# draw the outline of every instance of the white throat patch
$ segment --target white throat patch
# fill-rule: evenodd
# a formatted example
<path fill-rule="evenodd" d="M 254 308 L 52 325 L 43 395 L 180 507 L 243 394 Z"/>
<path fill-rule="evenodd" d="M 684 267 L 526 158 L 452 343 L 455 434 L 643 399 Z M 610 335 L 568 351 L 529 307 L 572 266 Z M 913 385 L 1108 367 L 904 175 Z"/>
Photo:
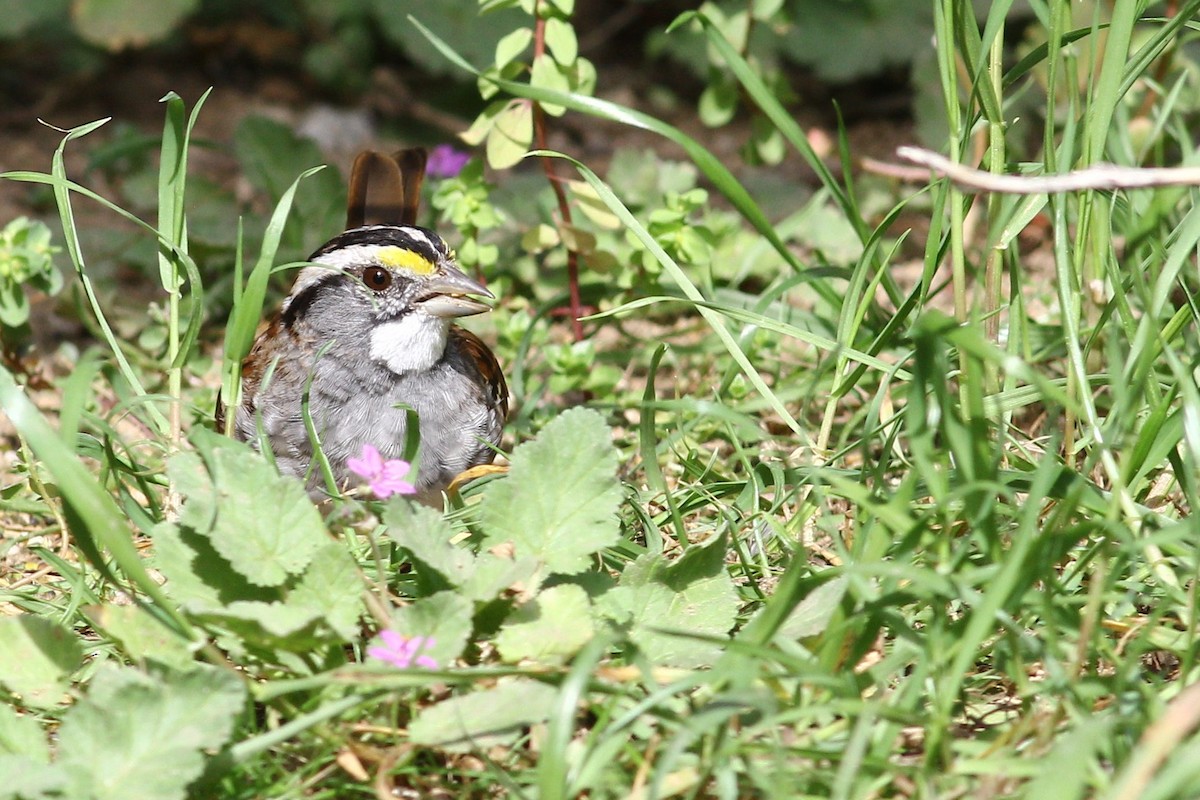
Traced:
<path fill-rule="evenodd" d="M 428 370 L 444 355 L 450 324 L 449 320 L 431 316 L 418 309 L 399 319 L 375 325 L 371 332 L 370 357 L 385 364 L 394 373 Z"/>

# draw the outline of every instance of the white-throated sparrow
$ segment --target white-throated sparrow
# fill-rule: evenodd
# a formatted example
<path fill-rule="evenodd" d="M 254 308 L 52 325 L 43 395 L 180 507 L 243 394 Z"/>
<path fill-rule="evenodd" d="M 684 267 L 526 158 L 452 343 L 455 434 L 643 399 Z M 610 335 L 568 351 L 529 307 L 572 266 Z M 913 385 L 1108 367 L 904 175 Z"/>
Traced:
<path fill-rule="evenodd" d="M 337 482 L 342 486 L 356 482 L 346 463 L 372 444 L 387 460 L 404 456 L 410 413 L 415 412 L 420 438 L 414 483 L 420 499 L 433 500 L 460 472 L 491 462 L 507 412 L 508 390 L 496 357 L 477 336 L 452 324 L 454 318 L 483 313 L 491 308 L 467 295 L 494 296 L 455 265 L 452 251 L 436 232 L 414 225 L 425 160 L 423 151 L 405 150 L 391 158 L 370 152 L 359 155 L 352 170 L 347 230 L 319 248 L 300 271 L 288 296 L 255 342 L 242 370 L 242 401 L 234 416 L 234 437 L 256 445 L 262 430 L 281 472 L 305 477 L 313 494 L 322 484 L 320 470 L 311 466 L 313 452 L 301 405 L 308 385 L 308 413 Z"/>

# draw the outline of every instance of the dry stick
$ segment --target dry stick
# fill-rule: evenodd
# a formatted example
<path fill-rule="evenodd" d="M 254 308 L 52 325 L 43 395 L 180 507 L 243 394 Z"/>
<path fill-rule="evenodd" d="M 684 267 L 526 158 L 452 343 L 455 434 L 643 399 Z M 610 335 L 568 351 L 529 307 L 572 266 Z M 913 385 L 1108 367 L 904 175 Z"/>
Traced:
<path fill-rule="evenodd" d="M 569 312 L 572 322 L 572 330 L 575 342 L 582 341 L 584 337 L 580 319 L 582 313 L 578 271 L 578 255 L 575 249 L 567 246 L 567 260 L 569 291 Z M 555 159 L 543 155 L 541 159 L 546 176 L 555 194 L 562 223 L 569 226 L 572 222 L 570 207 L 555 167 Z M 538 148 L 543 151 L 547 150 L 545 113 L 540 103 L 529 100 L 532 104 L 534 127 Z M 534 47 L 534 61 L 545 54 L 545 18 L 539 14 L 535 24 Z"/>
<path fill-rule="evenodd" d="M 930 150 L 911 146 L 900 146 L 896 152 L 897 157 L 921 166 L 911 167 L 865 158 L 860 162 L 866 171 L 913 182 L 927 181 L 930 172 L 947 178 L 965 191 L 1029 195 L 1061 193 L 1088 190 L 1134 189 L 1173 186 L 1200 186 L 1200 167 L 1159 168 L 1123 167 L 1111 164 L 1098 164 L 1092 167 L 1057 175 L 1032 176 L 998 175 L 956 163 Z"/>

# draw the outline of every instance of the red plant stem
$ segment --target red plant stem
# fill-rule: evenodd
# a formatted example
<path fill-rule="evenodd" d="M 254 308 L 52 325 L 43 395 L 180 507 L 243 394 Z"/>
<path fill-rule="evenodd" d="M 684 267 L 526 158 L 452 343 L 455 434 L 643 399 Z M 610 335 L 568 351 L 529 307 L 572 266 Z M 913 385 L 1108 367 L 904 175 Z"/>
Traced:
<path fill-rule="evenodd" d="M 582 314 L 578 268 L 578 254 L 574 249 L 567 247 L 567 262 L 569 293 L 569 309 L 575 341 L 581 341 L 583 337 L 583 329 L 579 318 Z M 561 221 L 568 226 L 572 223 L 570 207 L 561 180 L 556 171 L 554 159 L 542 156 L 541 160 L 546 177 L 555 194 Z M 545 112 L 537 101 L 530 101 L 532 105 L 534 130 L 538 149 L 546 151 L 547 147 Z M 545 54 L 545 19 L 538 14 L 539 3 L 535 4 L 534 61 Z"/>

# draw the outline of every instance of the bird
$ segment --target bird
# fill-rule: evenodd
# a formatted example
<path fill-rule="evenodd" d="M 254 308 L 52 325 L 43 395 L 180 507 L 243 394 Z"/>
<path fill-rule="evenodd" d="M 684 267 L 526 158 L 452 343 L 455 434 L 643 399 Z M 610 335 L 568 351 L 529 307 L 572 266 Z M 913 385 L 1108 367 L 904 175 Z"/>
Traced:
<path fill-rule="evenodd" d="M 414 147 L 389 155 L 370 150 L 360 153 L 352 166 L 345 230 L 318 248 L 297 275 L 288 295 L 258 335 L 241 368 L 241 402 L 235 412 L 231 435 L 254 446 L 268 443 L 280 472 L 305 479 L 310 496 L 320 496 L 325 482 L 316 466 L 304 406 L 339 489 L 362 483 L 347 463 L 372 446 L 386 460 L 404 458 L 414 432 L 419 435 L 414 484 L 418 501 L 440 505 L 442 494 L 461 473 L 492 463 L 508 411 L 509 391 L 496 356 L 478 336 L 452 323 L 457 319 L 492 310 L 476 297 L 494 299 L 492 292 L 457 266 L 453 251 L 434 230 L 416 225 L 426 152 Z M 218 400 L 217 424 L 223 429 L 225 409 Z"/>

